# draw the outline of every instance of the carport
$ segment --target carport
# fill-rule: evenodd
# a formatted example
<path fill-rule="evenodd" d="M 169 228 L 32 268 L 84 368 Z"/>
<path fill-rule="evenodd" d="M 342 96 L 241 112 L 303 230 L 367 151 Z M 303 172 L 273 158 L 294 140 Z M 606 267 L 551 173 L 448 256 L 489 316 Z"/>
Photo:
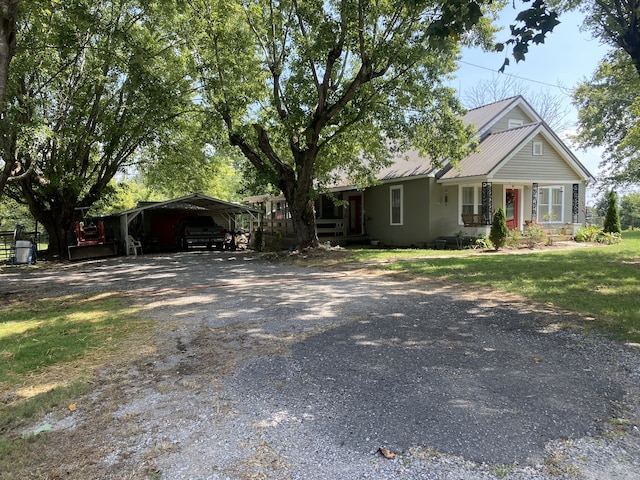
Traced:
<path fill-rule="evenodd" d="M 119 239 L 126 255 L 130 255 L 129 240 L 130 235 L 137 240 L 141 240 L 154 248 L 165 250 L 175 247 L 175 226 L 182 217 L 193 215 L 211 215 L 218 224 L 224 226 L 228 231 L 233 231 L 239 228 L 247 228 L 251 233 L 261 222 L 261 211 L 245 205 L 225 201 L 197 193 L 184 196 L 166 201 L 154 202 L 140 202 L 135 208 L 119 213 Z"/>

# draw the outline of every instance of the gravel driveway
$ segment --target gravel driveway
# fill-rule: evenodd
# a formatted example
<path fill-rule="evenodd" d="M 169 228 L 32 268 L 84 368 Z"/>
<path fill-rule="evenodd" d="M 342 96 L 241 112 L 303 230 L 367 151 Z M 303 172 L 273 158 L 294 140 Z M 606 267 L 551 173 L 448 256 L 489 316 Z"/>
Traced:
<path fill-rule="evenodd" d="M 89 440 L 101 478 L 226 479 L 555 479 L 559 478 L 640 479 L 640 440 L 638 408 L 640 377 L 640 350 L 565 327 L 576 322 L 573 316 L 507 296 L 450 287 L 427 281 L 344 269 L 329 271 L 269 263 L 249 253 L 202 252 L 100 260 L 67 265 L 57 269 L 15 269 L 2 274 L 2 293 L 28 290 L 37 292 L 124 291 L 158 324 L 147 356 L 118 373 L 104 371 L 105 386 L 98 385 L 92 399 L 98 405 L 118 391 L 119 400 L 109 413 L 109 422 Z M 59 431 L 79 431 L 92 421 L 90 411 L 55 420 Z M 73 464 L 66 464 L 64 478 L 76 478 Z"/>

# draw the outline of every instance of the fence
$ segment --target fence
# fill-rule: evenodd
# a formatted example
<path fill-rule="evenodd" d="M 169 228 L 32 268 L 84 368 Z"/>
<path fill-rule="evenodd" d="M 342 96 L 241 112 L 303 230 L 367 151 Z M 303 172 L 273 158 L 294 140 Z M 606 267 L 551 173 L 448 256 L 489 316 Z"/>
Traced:
<path fill-rule="evenodd" d="M 30 232 L 23 230 L 5 231 L 0 232 L 0 262 L 8 262 L 11 258 L 15 256 L 15 250 L 16 240 L 31 240 L 36 243 L 38 252 L 44 250 L 48 247 L 48 236 L 46 233 L 35 231 Z"/>

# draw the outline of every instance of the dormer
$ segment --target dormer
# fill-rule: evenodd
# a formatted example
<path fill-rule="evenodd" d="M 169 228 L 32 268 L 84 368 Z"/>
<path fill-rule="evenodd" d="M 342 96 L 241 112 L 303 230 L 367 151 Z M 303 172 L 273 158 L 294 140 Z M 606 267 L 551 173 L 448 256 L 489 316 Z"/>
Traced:
<path fill-rule="evenodd" d="M 472 123 L 476 125 L 480 138 L 485 138 L 488 134 L 515 128 L 542 121 L 540 117 L 522 96 L 517 96 L 510 98 L 468 111 L 464 118 L 466 124 Z"/>

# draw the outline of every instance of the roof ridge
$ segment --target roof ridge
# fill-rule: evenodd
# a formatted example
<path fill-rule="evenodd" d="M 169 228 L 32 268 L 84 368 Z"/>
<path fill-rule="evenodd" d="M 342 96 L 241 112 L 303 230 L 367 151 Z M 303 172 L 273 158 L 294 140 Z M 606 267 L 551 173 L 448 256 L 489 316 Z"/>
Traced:
<path fill-rule="evenodd" d="M 518 94 L 510 97 L 505 98 L 501 100 L 497 100 L 477 107 L 467 110 L 467 112 L 469 112 L 480 109 L 484 108 L 504 102 L 510 102 L 518 98 L 518 97 L 525 98 L 521 96 L 523 95 Z"/>

